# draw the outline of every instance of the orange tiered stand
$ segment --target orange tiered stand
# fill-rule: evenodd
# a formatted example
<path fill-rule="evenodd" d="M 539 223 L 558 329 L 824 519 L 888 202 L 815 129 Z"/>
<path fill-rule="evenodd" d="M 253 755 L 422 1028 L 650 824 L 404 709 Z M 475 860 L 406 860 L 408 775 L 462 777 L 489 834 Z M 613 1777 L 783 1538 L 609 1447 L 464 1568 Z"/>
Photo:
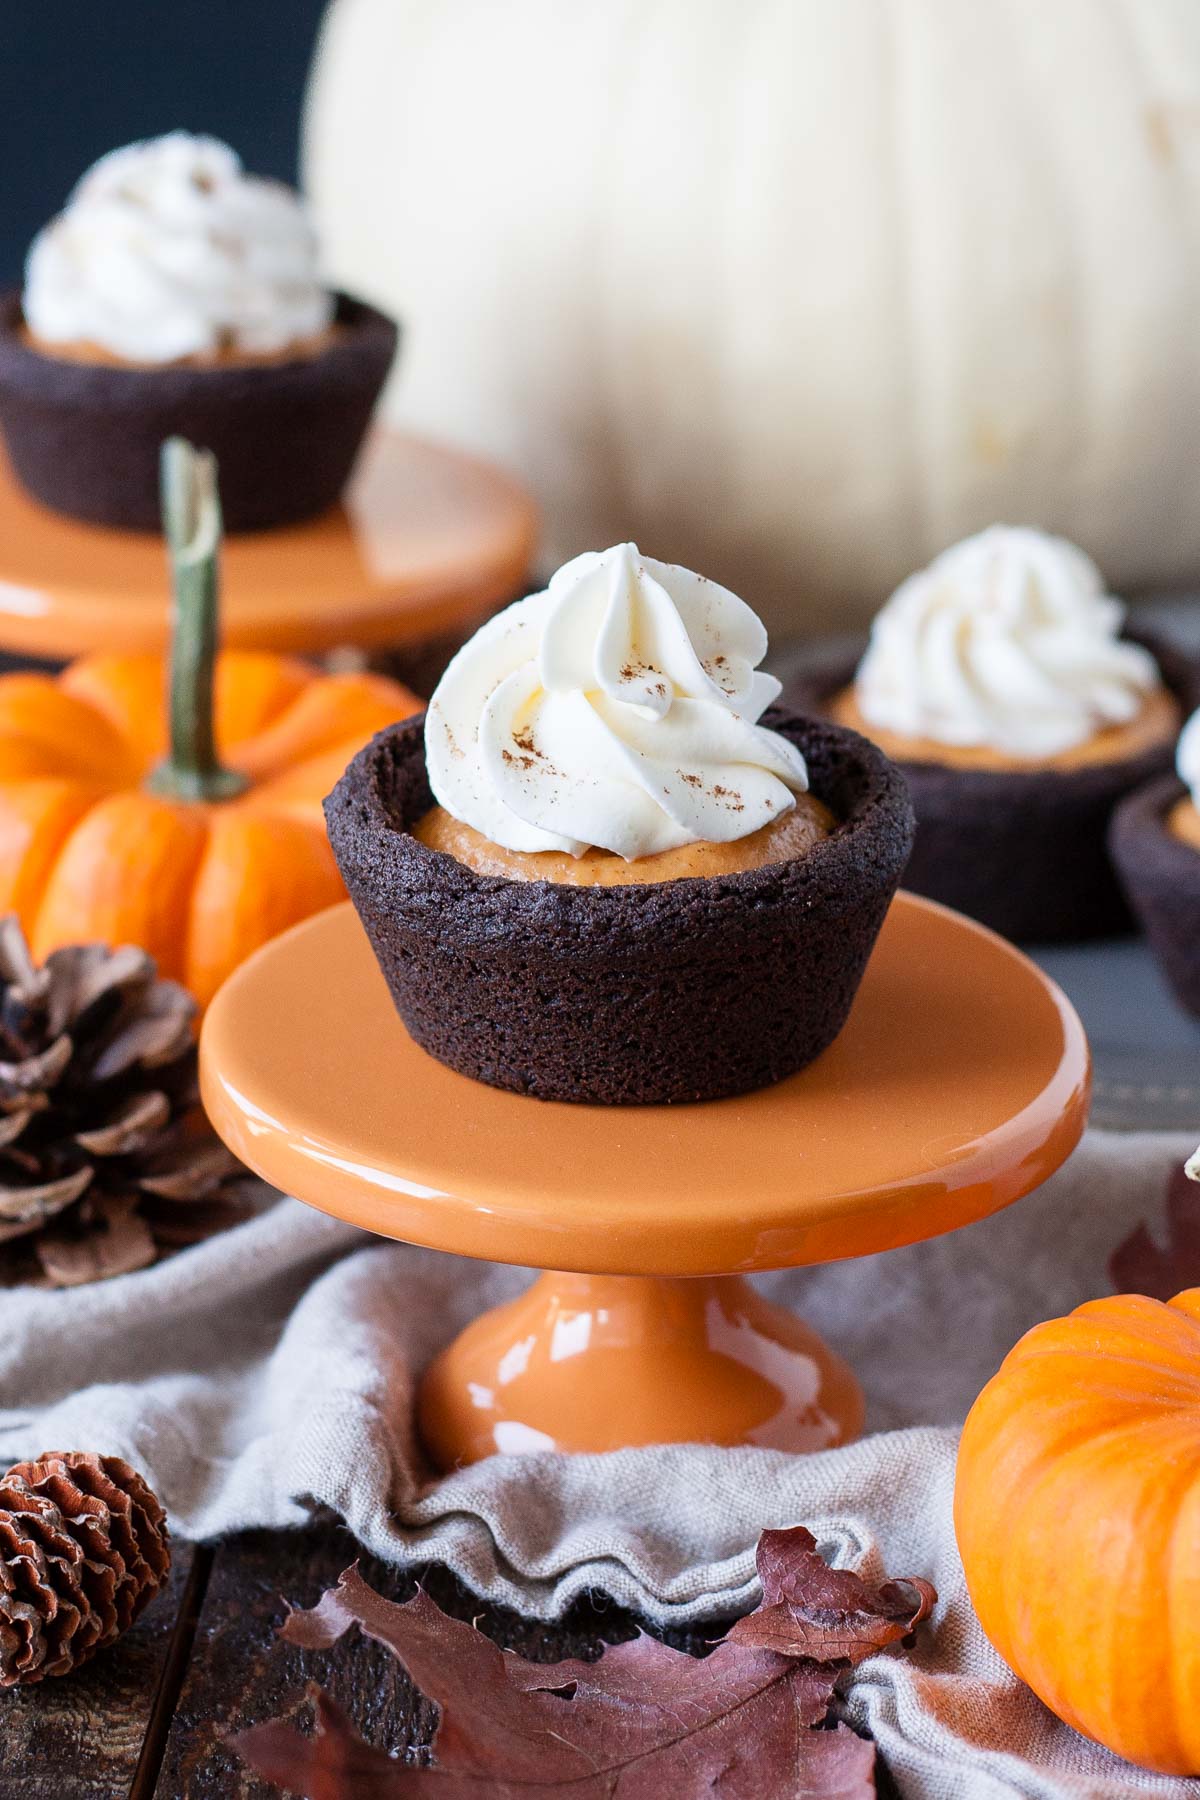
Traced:
<path fill-rule="evenodd" d="M 1084 1029 L 1063 994 L 1020 953 L 984 929 L 934 904 L 901 893 L 893 905 L 845 1031 L 809 1070 L 754 1095 L 695 1106 L 628 1109 L 549 1104 L 488 1088 L 453 1073 L 415 1047 L 397 1016 L 352 907 L 327 911 L 264 947 L 228 981 L 209 1009 L 201 1042 L 202 1092 L 217 1131 L 267 1181 L 328 1212 L 379 1234 L 465 1255 L 550 1269 L 520 1298 L 472 1323 L 425 1373 L 420 1402 L 421 1432 L 442 1468 L 498 1452 L 551 1448 L 598 1451 L 630 1444 L 697 1439 L 810 1451 L 850 1440 L 862 1429 L 863 1399 L 850 1369 L 794 1316 L 760 1298 L 744 1279 L 748 1272 L 862 1256 L 934 1236 L 983 1217 L 1028 1193 L 1065 1160 L 1083 1131 L 1091 1079 Z"/>
<path fill-rule="evenodd" d="M 409 644 L 472 622 L 493 605 L 516 595 L 525 582 L 536 539 L 536 509 L 524 488 L 494 466 L 462 453 L 398 433 L 378 431 L 368 443 L 342 505 L 311 521 L 277 530 L 228 536 L 222 553 L 222 636 L 227 646 L 318 653 L 346 644 L 375 647 Z M 163 546 L 157 535 L 105 529 L 70 520 L 43 507 L 23 493 L 0 449 L 0 648 L 12 654 L 63 660 L 94 651 L 162 650 L 169 633 L 169 605 Z"/>

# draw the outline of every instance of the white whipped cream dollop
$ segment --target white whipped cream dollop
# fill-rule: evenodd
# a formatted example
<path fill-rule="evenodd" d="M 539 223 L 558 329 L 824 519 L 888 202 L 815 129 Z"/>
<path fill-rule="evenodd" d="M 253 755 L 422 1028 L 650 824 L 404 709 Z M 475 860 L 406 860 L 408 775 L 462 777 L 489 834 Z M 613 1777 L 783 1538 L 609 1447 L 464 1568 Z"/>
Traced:
<path fill-rule="evenodd" d="M 869 646 L 855 679 L 858 708 L 869 724 L 908 736 L 959 746 L 981 746 L 1021 760 L 1052 757 L 1089 740 L 1100 730 L 1132 721 L 1160 679 L 1150 653 L 1118 637 L 1125 610 L 1106 590 L 1096 565 L 1076 545 L 1034 529 L 996 525 L 955 545 L 901 584 L 874 620 Z"/>
<path fill-rule="evenodd" d="M 236 153 L 217 139 L 174 131 L 166 136 L 128 145 L 101 158 L 81 178 L 62 212 L 37 235 L 27 258 L 23 303 L 24 319 L 35 336 L 48 344 L 89 342 L 126 361 L 164 363 L 232 348 L 252 354 L 272 354 L 325 329 L 333 317 L 333 298 L 317 279 L 317 244 L 299 197 L 283 183 L 245 175 Z"/>
<path fill-rule="evenodd" d="M 1200 709 L 1189 717 L 1179 737 L 1176 754 L 1176 766 L 1179 777 L 1188 788 L 1193 805 L 1200 807 Z"/>
<path fill-rule="evenodd" d="M 559 851 L 579 855 L 596 846 L 632 860 L 699 841 L 726 842 L 746 836 L 788 811 L 809 782 L 803 756 L 790 742 L 756 722 L 781 689 L 778 681 L 756 669 L 767 649 L 766 631 L 752 610 L 730 591 L 683 568 L 653 560 L 629 544 L 579 556 L 556 572 L 547 590 L 519 601 L 484 625 L 451 661 L 430 700 L 426 728 L 427 767 L 433 792 L 444 809 L 498 845 L 520 852 Z"/>

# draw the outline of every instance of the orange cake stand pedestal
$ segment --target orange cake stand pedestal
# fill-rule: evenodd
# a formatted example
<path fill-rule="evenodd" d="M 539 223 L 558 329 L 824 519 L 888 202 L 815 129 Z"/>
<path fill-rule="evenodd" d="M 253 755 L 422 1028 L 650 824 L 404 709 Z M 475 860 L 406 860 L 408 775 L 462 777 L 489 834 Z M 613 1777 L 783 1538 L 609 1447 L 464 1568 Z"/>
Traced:
<path fill-rule="evenodd" d="M 814 1451 L 853 1439 L 863 1427 L 863 1398 L 851 1370 L 796 1316 L 763 1300 L 743 1278 L 749 1272 L 863 1256 L 934 1236 L 988 1215 L 1032 1190 L 1064 1161 L 1082 1133 L 1089 1094 L 1089 1054 L 1080 1020 L 1055 984 L 1000 938 L 937 905 L 901 893 L 893 905 L 845 1031 L 808 1071 L 750 1096 L 691 1106 L 617 1109 L 545 1103 L 475 1084 L 425 1055 L 405 1033 L 351 906 L 322 913 L 261 949 L 221 989 L 208 1011 L 200 1046 L 203 1098 L 219 1134 L 263 1178 L 316 1207 L 381 1235 L 474 1257 L 549 1269 L 521 1297 L 472 1323 L 426 1371 L 418 1406 L 422 1436 L 443 1469 L 496 1453 L 554 1448 L 596 1452 L 633 1444 L 696 1440 Z"/>
<path fill-rule="evenodd" d="M 222 635 L 226 646 L 318 653 L 346 644 L 381 648 L 416 642 L 470 622 L 497 602 L 516 596 L 525 582 L 535 544 L 537 520 L 533 501 L 518 483 L 487 462 L 415 438 L 379 430 L 367 445 L 341 505 L 312 521 L 269 531 L 228 536 L 222 554 Z M 162 650 L 169 636 L 169 590 L 163 544 L 156 535 L 95 527 L 57 515 L 24 494 L 0 448 L 0 648 L 13 654 L 60 660 L 95 651 Z"/>

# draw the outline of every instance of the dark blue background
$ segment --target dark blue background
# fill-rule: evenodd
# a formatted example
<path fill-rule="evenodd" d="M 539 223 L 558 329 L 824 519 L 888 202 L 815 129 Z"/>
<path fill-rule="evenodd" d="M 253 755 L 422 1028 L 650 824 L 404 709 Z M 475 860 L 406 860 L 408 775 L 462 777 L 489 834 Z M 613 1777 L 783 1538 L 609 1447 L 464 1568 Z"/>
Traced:
<path fill-rule="evenodd" d="M 212 133 L 230 142 L 251 170 L 295 180 L 302 89 L 325 0 L 28 0 L 0 0 L 0 287 L 19 282 L 25 251 L 36 230 L 59 209 L 75 180 L 98 155 L 125 142 L 178 127 Z"/>

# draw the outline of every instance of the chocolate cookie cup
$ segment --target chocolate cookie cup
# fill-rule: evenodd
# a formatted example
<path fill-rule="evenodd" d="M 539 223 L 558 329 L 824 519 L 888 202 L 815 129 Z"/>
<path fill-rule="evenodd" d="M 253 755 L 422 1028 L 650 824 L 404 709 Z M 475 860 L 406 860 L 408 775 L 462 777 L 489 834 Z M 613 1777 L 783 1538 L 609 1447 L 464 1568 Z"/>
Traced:
<path fill-rule="evenodd" d="M 1107 849 L 1108 825 L 1120 800 L 1171 767 L 1173 744 L 1165 742 L 1135 756 L 1068 769 L 982 769 L 900 760 L 918 825 L 905 877 L 906 888 L 963 912 L 1015 942 L 1075 942 L 1128 932 L 1134 921 Z M 825 671 L 819 681 L 793 680 L 787 698 L 818 714 L 854 679 L 857 657 Z"/>
<path fill-rule="evenodd" d="M 1176 837 L 1167 827 L 1167 815 L 1188 790 L 1173 774 L 1151 782 L 1124 800 L 1114 813 L 1109 834 L 1110 851 L 1125 890 L 1165 976 L 1183 1008 L 1200 1018 L 1200 851 Z"/>
<path fill-rule="evenodd" d="M 150 531 L 159 528 L 158 466 L 161 443 L 176 434 L 215 452 L 220 466 L 224 523 L 230 531 L 249 531 L 288 524 L 316 515 L 334 504 L 345 486 L 397 347 L 398 329 L 393 321 L 364 303 L 340 294 L 329 342 L 314 351 L 262 361 L 144 366 L 57 357 L 25 341 L 20 296 L 13 292 L 0 300 L 0 424 L 16 476 L 33 497 L 54 510 L 91 523 Z"/>
<path fill-rule="evenodd" d="M 843 1025 L 904 866 L 912 836 L 912 815 L 902 778 L 881 752 L 852 732 L 773 710 L 762 721 L 802 747 L 814 789 L 840 823 L 801 858 L 727 876 L 615 887 L 576 887 L 482 875 L 415 840 L 409 830 L 434 803 L 425 772 L 422 715 L 383 731 L 354 759 L 325 805 L 335 855 L 401 1017 L 417 1043 L 448 1066 L 481 1082 L 544 1099 L 610 1105 L 700 1101 L 765 1087 L 801 1069 L 831 1043 Z"/>

